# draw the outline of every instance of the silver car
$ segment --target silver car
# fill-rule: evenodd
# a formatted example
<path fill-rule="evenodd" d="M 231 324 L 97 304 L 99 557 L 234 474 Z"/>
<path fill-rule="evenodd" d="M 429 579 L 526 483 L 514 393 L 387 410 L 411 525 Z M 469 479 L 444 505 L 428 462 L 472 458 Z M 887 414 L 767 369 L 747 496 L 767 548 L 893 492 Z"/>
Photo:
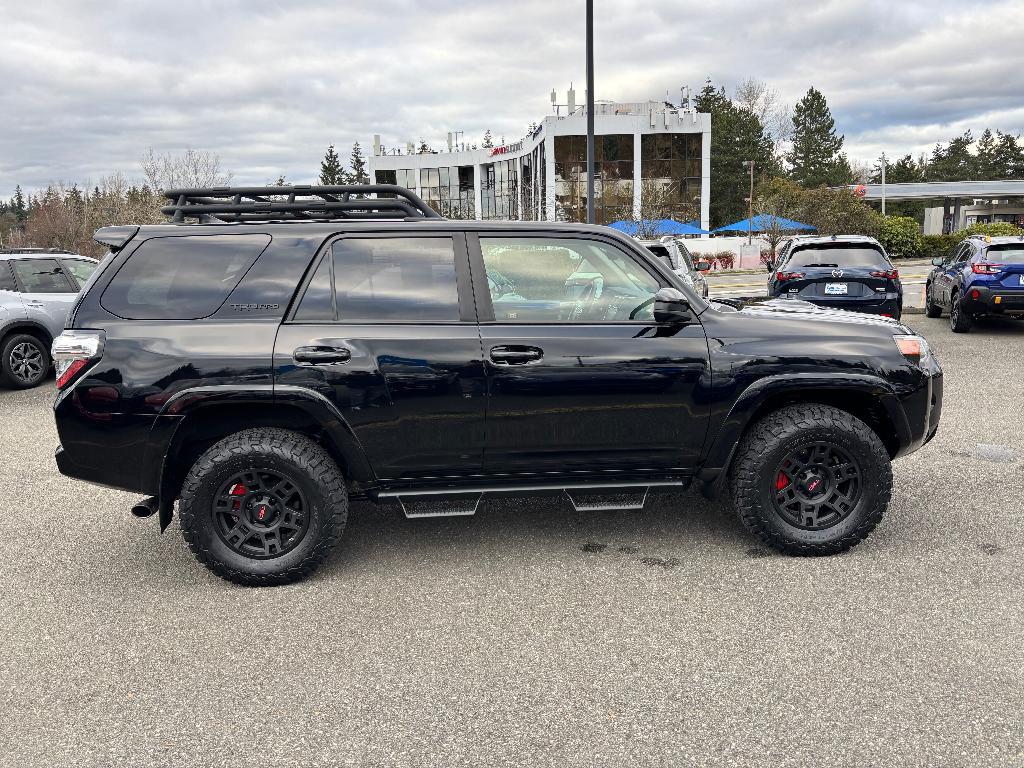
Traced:
<path fill-rule="evenodd" d="M 31 248 L 0 250 L 0 383 L 16 388 L 27 388 L 41 384 L 51 369 L 50 347 L 53 339 L 64 329 L 66 317 L 80 290 L 98 265 L 97 261 L 70 252 Z"/>
<path fill-rule="evenodd" d="M 638 241 L 649 250 L 693 288 L 695 292 L 707 299 L 709 291 L 707 282 L 701 271 L 710 269 L 710 264 L 703 262 L 695 264 L 689 251 L 682 242 L 670 236 L 665 236 L 658 240 L 641 239 Z"/>

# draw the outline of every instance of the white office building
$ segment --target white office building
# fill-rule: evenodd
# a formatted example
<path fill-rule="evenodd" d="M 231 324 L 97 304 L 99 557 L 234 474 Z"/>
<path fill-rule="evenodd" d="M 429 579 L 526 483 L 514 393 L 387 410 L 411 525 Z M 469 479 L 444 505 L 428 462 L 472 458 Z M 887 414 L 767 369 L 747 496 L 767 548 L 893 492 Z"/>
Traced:
<path fill-rule="evenodd" d="M 402 150 L 383 148 L 379 136 L 374 137 L 374 151 L 368 162 L 369 176 L 376 183 L 398 184 L 416 191 L 426 202 L 447 218 L 583 221 L 586 215 L 586 108 L 575 105 L 572 90 L 566 104 L 557 106 L 556 113 L 543 119 L 532 134 L 519 141 L 489 148 L 472 149 L 449 138 L 447 151 L 417 152 L 411 143 Z M 595 104 L 595 214 L 598 224 L 649 216 L 653 206 L 644 204 L 644 193 L 658 199 L 657 211 L 681 220 L 697 219 L 701 227 L 708 228 L 710 193 L 710 115 L 656 100 L 632 103 L 599 102 Z"/>

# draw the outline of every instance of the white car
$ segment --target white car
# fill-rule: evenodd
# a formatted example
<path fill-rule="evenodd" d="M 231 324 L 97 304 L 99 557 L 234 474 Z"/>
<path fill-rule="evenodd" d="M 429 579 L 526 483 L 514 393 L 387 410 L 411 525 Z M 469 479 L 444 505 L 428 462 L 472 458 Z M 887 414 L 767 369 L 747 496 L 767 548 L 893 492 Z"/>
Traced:
<path fill-rule="evenodd" d="M 666 236 L 657 240 L 641 239 L 637 240 L 654 254 L 661 261 L 692 287 L 697 294 L 707 299 L 709 293 L 707 282 L 702 272 L 710 268 L 710 264 L 706 262 L 694 263 L 691 254 L 682 242 L 670 236 Z"/>

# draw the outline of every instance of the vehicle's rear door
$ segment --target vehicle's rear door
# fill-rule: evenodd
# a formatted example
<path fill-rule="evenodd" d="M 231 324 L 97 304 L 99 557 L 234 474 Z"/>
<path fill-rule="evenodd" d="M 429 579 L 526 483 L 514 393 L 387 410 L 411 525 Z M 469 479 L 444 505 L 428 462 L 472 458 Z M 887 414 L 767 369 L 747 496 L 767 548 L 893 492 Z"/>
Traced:
<path fill-rule="evenodd" d="M 322 250 L 274 343 L 275 390 L 294 386 L 314 390 L 331 401 L 351 427 L 379 479 L 421 478 L 478 473 L 482 465 L 486 384 L 463 232 L 448 231 L 432 233 L 398 233 L 348 234 L 331 241 Z"/>
<path fill-rule="evenodd" d="M 600 235 L 534 235 L 482 232 L 468 235 L 489 391 L 485 469 L 489 473 L 598 473 L 604 471 L 665 471 L 691 467 L 697 462 L 705 437 L 710 407 L 699 392 L 710 385 L 707 338 L 698 319 L 668 327 L 653 322 L 653 295 L 668 282 L 649 263 Z"/>
<path fill-rule="evenodd" d="M 48 329 L 52 336 L 56 336 L 63 330 L 68 313 L 76 298 L 78 290 L 55 258 L 12 259 L 12 266 L 22 294 L 22 298 L 28 319 L 34 320 Z"/>

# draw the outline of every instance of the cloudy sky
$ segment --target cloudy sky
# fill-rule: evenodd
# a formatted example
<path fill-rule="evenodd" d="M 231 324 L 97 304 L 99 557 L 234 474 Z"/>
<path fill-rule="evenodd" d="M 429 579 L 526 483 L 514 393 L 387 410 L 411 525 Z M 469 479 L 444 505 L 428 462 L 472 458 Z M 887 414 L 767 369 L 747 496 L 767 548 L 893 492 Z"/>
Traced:
<path fill-rule="evenodd" d="M 441 147 L 449 130 L 463 130 L 468 140 L 479 140 L 485 129 L 512 139 L 550 111 L 549 93 L 575 82 L 581 100 L 584 77 L 583 0 L 445 0 L 191 1 L 0 0 L 0 196 L 8 198 L 17 183 L 30 190 L 54 181 L 93 183 L 110 172 L 140 177 L 139 159 L 149 146 L 162 153 L 191 148 L 216 152 L 236 182 L 314 181 L 325 146 L 333 142 L 346 153 L 355 139 L 368 146 L 377 132 L 388 145 L 422 138 Z M 680 84 L 699 88 L 707 77 L 730 90 L 749 75 L 763 79 L 791 104 L 813 85 L 826 94 L 851 159 L 867 162 L 884 149 L 890 156 L 922 151 L 966 129 L 1024 133 L 1024 17 L 1019 0 L 719 0 L 596 0 L 596 97 L 627 101 L 678 96 Z"/>

